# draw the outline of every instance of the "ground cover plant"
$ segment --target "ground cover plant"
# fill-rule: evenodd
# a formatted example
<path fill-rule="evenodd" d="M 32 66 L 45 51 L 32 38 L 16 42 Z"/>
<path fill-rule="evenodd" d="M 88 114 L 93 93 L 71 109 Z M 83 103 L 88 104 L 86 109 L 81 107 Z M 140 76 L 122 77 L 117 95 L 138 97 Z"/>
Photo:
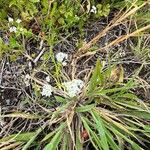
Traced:
<path fill-rule="evenodd" d="M 150 144 L 150 101 L 149 97 L 150 81 L 149 73 L 150 69 L 150 41 L 149 37 L 150 27 L 150 23 L 149 19 L 150 13 L 149 8 L 150 4 L 149 1 L 135 0 L 115 0 L 111 1 L 85 0 L 48 0 L 20 0 L 1 0 L 0 4 L 0 93 L 0 150 L 28 150 L 32 149 L 39 150 L 53 150 L 57 149 L 68 150 L 130 150 L 132 149 L 137 150 L 148 149 Z"/>

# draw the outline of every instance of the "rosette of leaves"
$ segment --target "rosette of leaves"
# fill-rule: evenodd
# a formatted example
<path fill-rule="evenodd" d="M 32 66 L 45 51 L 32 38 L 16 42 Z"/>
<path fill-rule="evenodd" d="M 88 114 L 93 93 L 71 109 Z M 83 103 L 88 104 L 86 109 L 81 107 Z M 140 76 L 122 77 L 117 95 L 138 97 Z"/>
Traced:
<path fill-rule="evenodd" d="M 43 125 L 31 131 L 23 132 L 11 135 L 7 137 L 0 139 L 1 146 L 4 146 L 4 141 L 7 144 L 5 150 L 9 142 L 10 146 L 21 146 L 23 150 L 31 149 L 36 149 L 53 150 L 60 149 L 69 150 L 71 149 L 82 150 L 86 148 L 90 149 L 103 150 L 110 150 L 108 149 L 117 150 L 130 149 L 137 150 L 148 149 L 146 143 L 149 143 L 150 132 L 149 123 L 148 123 L 150 118 L 149 105 L 140 100 L 132 91 L 131 89 L 138 87 L 139 85 L 135 84 L 134 80 L 130 80 L 125 83 L 123 81 L 123 67 L 110 66 L 104 67 L 98 59 L 96 66 L 90 79 L 87 85 L 85 92 L 77 97 L 72 98 L 70 99 L 59 96 L 55 96 L 55 100 L 60 103 L 56 110 L 51 112 L 48 108 L 44 107 L 45 112 L 47 112 L 47 115 L 42 115 L 42 113 L 37 111 L 36 114 L 28 113 L 26 114 L 22 112 L 15 113 L 11 113 L 3 116 L 4 117 L 21 117 L 32 120 L 35 119 L 39 120 L 43 119 Z M 116 75 L 118 77 L 114 80 L 113 80 Z M 49 103 L 47 100 L 47 104 Z"/>

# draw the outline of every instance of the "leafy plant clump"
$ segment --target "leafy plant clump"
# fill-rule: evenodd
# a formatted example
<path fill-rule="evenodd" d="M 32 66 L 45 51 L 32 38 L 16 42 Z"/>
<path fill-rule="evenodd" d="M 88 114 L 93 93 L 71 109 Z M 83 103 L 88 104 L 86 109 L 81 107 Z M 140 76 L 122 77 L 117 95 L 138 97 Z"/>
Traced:
<path fill-rule="evenodd" d="M 19 42 L 22 35 L 25 40 L 27 40 L 32 37 L 33 39 L 37 39 L 37 36 L 44 34 L 44 40 L 48 41 L 49 44 L 52 44 L 56 42 L 58 37 L 59 37 L 60 32 L 68 32 L 68 29 L 73 28 L 79 29 L 81 33 L 85 22 L 86 22 L 88 18 L 93 17 L 97 18 L 108 15 L 110 10 L 109 8 L 109 4 L 105 5 L 104 4 L 100 4 L 94 1 L 86 1 L 88 2 L 76 1 L 65 0 L 61 1 L 33 0 L 28 1 L 22 0 L 20 1 L 16 0 L 12 0 L 10 1 L 1 1 L 0 4 L 1 12 L 0 10 L 1 32 L 2 32 L 1 39 L 1 52 L 0 56 L 2 56 L 2 53 L 8 52 L 12 52 L 14 50 L 10 50 L 16 48 L 17 48 L 23 44 Z M 10 17 L 14 19 L 14 20 L 21 19 L 19 26 L 15 24 L 11 25 L 8 19 Z M 15 33 L 12 33 L 11 29 L 12 27 L 16 27 Z M 92 5 L 95 7 L 94 11 L 92 11 Z M 23 52 L 23 48 L 18 48 Z M 53 39 L 54 40 L 49 40 L 49 38 Z"/>
<path fill-rule="evenodd" d="M 94 149 L 110 149 L 119 150 L 127 148 L 128 149 L 129 147 L 135 150 L 140 149 L 145 146 L 143 141 L 147 142 L 147 139 L 150 135 L 149 126 L 146 122 L 150 119 L 149 108 L 130 90 L 138 86 L 133 79 L 123 84 L 123 68 L 120 66 L 106 66 L 100 63 L 98 59 L 95 69 L 94 68 L 92 75 L 84 88 L 82 93 L 77 98 L 76 96 L 71 98 L 59 96 L 55 96 L 56 100 L 56 103 L 59 103 L 57 110 L 53 111 L 48 110 L 46 117 L 39 114 L 26 114 L 26 115 L 22 113 L 5 115 L 3 117 L 9 116 L 9 115 L 13 117 L 22 115 L 23 117 L 33 119 L 44 119 L 48 120 L 40 127 L 38 129 L 31 132 L 13 134 L 0 140 L 1 143 L 9 142 L 13 143 L 12 146 L 21 145 L 23 150 L 33 147 L 36 149 L 40 149 L 42 146 L 45 150 L 49 149 L 53 150 L 58 148 L 63 149 L 71 149 L 74 147 L 77 149 L 83 149 L 86 145 L 91 144 Z M 56 127 L 52 130 L 48 132 L 48 128 L 51 129 L 53 128 L 54 125 Z"/>

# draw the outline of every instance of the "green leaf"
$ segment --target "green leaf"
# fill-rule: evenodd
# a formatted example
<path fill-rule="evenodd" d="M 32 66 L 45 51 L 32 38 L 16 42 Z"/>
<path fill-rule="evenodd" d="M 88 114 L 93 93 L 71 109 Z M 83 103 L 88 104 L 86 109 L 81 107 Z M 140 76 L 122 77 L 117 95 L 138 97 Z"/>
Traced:
<path fill-rule="evenodd" d="M 31 137 L 35 135 L 35 132 L 26 132 L 28 133 L 23 133 L 13 134 L 9 136 L 5 137 L 1 139 L 0 138 L 0 142 L 5 142 L 12 139 L 12 140 L 19 141 L 29 141 Z"/>
<path fill-rule="evenodd" d="M 18 42 L 17 42 L 15 38 L 10 38 L 9 41 L 9 46 L 12 48 L 18 48 L 20 46 Z"/>
<path fill-rule="evenodd" d="M 1 37 L 0 38 L 0 53 L 2 51 L 3 43 L 3 41 Z"/>
<path fill-rule="evenodd" d="M 102 120 L 98 114 L 94 111 L 91 112 L 91 113 L 95 122 L 97 125 L 97 129 L 99 133 L 102 145 L 103 149 L 105 150 L 109 150 L 108 141 L 107 140 L 106 133 L 107 129 L 105 128 Z"/>
<path fill-rule="evenodd" d="M 62 146 L 62 150 L 67 150 L 70 142 L 72 142 L 70 140 L 72 139 L 68 136 L 70 135 L 66 133 L 65 134 L 63 138 Z"/>
<path fill-rule="evenodd" d="M 77 132 L 76 136 L 77 134 L 76 139 L 76 149 L 79 150 L 83 150 L 83 146 L 81 142 L 80 132 Z"/>
<path fill-rule="evenodd" d="M 35 3 L 40 2 L 40 0 L 30 0 L 30 2 Z"/>
<path fill-rule="evenodd" d="M 49 133 L 43 138 L 41 142 L 43 142 L 49 139 L 57 132 L 61 129 L 65 127 L 65 125 L 67 124 L 63 123 L 53 131 Z"/>
<path fill-rule="evenodd" d="M 92 94 L 95 95 L 99 95 L 103 94 L 104 95 L 110 93 L 120 92 L 124 92 L 128 91 L 133 88 L 137 87 L 137 84 L 136 86 L 134 81 L 129 81 L 127 84 L 121 87 L 119 87 L 115 88 L 115 87 L 111 89 L 103 89 L 98 91 L 94 91 L 96 92 Z"/>
<path fill-rule="evenodd" d="M 28 149 L 33 142 L 34 142 L 36 138 L 40 133 L 41 132 L 42 132 L 47 125 L 46 122 L 43 126 L 38 129 L 35 133 L 36 134 L 29 138 L 31 139 L 26 143 L 22 149 L 23 150 L 28 150 Z"/>
<path fill-rule="evenodd" d="M 85 128 L 88 133 L 90 140 L 90 141 L 93 145 L 96 150 L 99 150 L 98 146 L 99 146 L 101 150 L 101 143 L 97 135 L 97 133 L 96 135 L 94 131 L 92 131 L 92 130 L 89 126 L 86 120 L 86 118 L 82 117 L 81 118 L 81 119 Z"/>
<path fill-rule="evenodd" d="M 57 102 L 66 103 L 67 101 L 67 99 L 60 96 L 55 96 L 55 97 L 57 101 Z"/>
<path fill-rule="evenodd" d="M 150 125 L 144 125 L 144 130 L 148 132 L 150 132 Z"/>
<path fill-rule="evenodd" d="M 131 111 L 123 111 L 122 114 L 127 115 L 134 117 L 145 119 L 148 119 L 149 121 L 150 117 L 150 113 L 145 111 L 140 111 L 135 110 Z"/>
<path fill-rule="evenodd" d="M 101 73 L 103 65 L 102 67 L 102 63 L 101 65 L 99 58 L 96 63 L 96 66 L 93 72 L 93 74 L 90 80 L 89 85 L 89 89 L 88 87 L 89 93 L 93 91 L 94 91 L 94 90 L 98 84 L 101 84 L 103 80 L 103 77 Z"/>
<path fill-rule="evenodd" d="M 126 141 L 131 144 L 132 148 L 135 150 L 143 150 L 139 145 L 134 142 L 135 141 L 130 140 L 130 138 L 129 138 L 121 133 L 122 132 L 118 132 L 120 131 L 115 129 L 116 128 L 111 127 L 110 130 L 111 128 L 112 132 L 115 132 L 113 133 L 121 137 Z"/>
<path fill-rule="evenodd" d="M 122 101 L 119 102 L 119 98 L 117 102 L 117 100 L 114 100 L 116 104 L 118 104 L 124 106 L 124 108 L 130 108 L 141 111 L 144 111 L 144 109 L 139 105 L 135 102 L 131 101 L 126 101 L 128 102 Z"/>
<path fill-rule="evenodd" d="M 65 22 L 64 18 L 60 17 L 58 20 L 58 23 L 62 25 L 66 24 L 65 23 Z"/>
<path fill-rule="evenodd" d="M 50 143 L 45 146 L 43 150 L 56 150 L 58 146 L 58 145 L 61 141 L 63 135 L 62 132 L 63 128 L 61 128 L 55 135 L 50 142 Z"/>
<path fill-rule="evenodd" d="M 87 105 L 79 107 L 76 108 L 76 112 L 85 112 L 89 111 L 96 106 L 94 105 L 96 104 L 90 104 L 92 105 Z"/>
<path fill-rule="evenodd" d="M 120 94 L 116 95 L 118 99 L 120 97 L 121 99 L 121 97 L 130 99 L 135 100 L 139 99 L 138 98 L 135 94 L 129 93 L 122 93 L 124 94 Z"/>
<path fill-rule="evenodd" d="M 106 133 L 107 139 L 110 146 L 113 150 L 121 150 L 117 144 L 116 144 L 114 140 L 114 136 L 112 136 L 112 135 L 107 129 Z"/>

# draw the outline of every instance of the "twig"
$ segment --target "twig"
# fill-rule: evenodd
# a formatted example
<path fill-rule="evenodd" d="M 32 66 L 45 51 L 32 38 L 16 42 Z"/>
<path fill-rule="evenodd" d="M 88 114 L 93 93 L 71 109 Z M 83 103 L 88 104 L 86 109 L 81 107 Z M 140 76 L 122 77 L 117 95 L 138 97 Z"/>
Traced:
<path fill-rule="evenodd" d="M 38 55 L 33 61 L 36 65 L 37 62 L 43 54 L 45 51 L 45 46 Z"/>
<path fill-rule="evenodd" d="M 95 51 L 96 52 L 101 51 L 105 49 L 107 49 L 112 46 L 121 42 L 128 39 L 129 38 L 134 36 L 140 33 L 141 32 L 146 30 L 150 28 L 150 25 L 148 25 L 146 26 L 141 28 L 129 34 L 122 36 L 121 36 L 113 41 L 107 45 Z"/>
<path fill-rule="evenodd" d="M 0 88 L 5 89 L 9 89 L 21 91 L 22 90 L 14 87 L 7 87 L 0 85 Z"/>
<path fill-rule="evenodd" d="M 2 80 L 3 72 L 6 60 L 7 59 L 3 60 L 2 61 L 2 66 L 0 74 L 0 86 L 2 84 Z"/>

